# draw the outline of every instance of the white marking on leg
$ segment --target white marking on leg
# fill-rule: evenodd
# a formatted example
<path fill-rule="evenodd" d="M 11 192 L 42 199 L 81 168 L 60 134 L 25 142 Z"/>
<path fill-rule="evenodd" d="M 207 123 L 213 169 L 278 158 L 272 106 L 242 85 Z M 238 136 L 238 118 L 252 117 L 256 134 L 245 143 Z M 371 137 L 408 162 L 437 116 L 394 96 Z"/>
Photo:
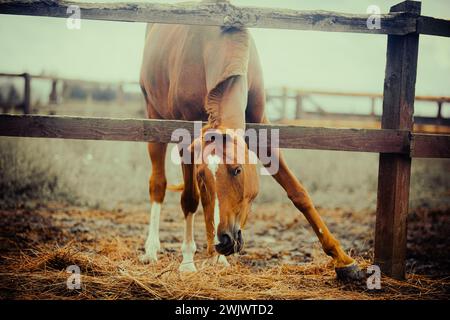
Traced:
<path fill-rule="evenodd" d="M 160 218 L 161 204 L 155 202 L 151 204 L 151 208 L 148 237 L 145 244 L 145 254 L 141 258 L 141 262 L 147 263 L 152 262 L 157 262 L 157 253 L 160 249 L 159 230 L 159 222 Z"/>
<path fill-rule="evenodd" d="M 185 220 L 185 230 L 183 243 L 181 249 L 183 257 L 183 260 L 179 268 L 179 272 L 193 272 L 197 271 L 194 262 L 194 255 L 196 251 L 196 246 L 193 235 L 194 233 L 194 214 L 188 214 Z"/>
<path fill-rule="evenodd" d="M 215 231 L 214 240 L 214 244 L 216 245 L 220 243 L 219 239 L 218 238 L 218 228 L 220 221 L 219 202 L 217 195 L 217 193 L 216 192 L 214 203 L 214 233 Z"/>
<path fill-rule="evenodd" d="M 215 232 L 214 239 L 214 244 L 218 244 L 220 243 L 218 239 L 218 228 L 220 221 L 219 201 L 217 196 L 217 192 L 215 193 L 214 204 L 214 228 Z M 215 182 L 216 180 L 216 175 L 218 168 L 219 163 L 220 165 L 220 157 L 216 155 L 208 155 L 207 159 L 208 161 L 208 169 L 212 172 L 214 179 Z"/>
<path fill-rule="evenodd" d="M 203 268 L 209 266 L 216 266 L 229 267 L 230 265 L 227 259 L 224 255 L 220 255 L 216 254 L 215 255 L 203 261 L 202 266 Z"/>
<path fill-rule="evenodd" d="M 219 255 L 218 259 L 218 263 L 224 265 L 222 266 L 228 267 L 230 266 L 229 262 L 227 260 L 226 256 L 222 255 Z"/>

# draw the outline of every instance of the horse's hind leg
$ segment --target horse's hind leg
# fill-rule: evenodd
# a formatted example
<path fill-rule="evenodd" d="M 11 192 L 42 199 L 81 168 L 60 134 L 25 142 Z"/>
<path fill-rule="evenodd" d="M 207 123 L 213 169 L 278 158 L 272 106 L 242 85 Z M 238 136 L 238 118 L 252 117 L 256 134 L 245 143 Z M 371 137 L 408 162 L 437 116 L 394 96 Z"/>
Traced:
<path fill-rule="evenodd" d="M 150 218 L 148 236 L 145 245 L 145 254 L 141 256 L 140 260 L 144 263 L 155 262 L 157 261 L 157 253 L 160 249 L 159 230 L 159 225 L 161 206 L 164 200 L 166 188 L 165 163 L 165 157 L 167 146 L 167 144 L 159 143 L 148 143 L 148 150 L 152 165 L 151 174 L 149 182 L 149 190 L 151 206 Z"/>

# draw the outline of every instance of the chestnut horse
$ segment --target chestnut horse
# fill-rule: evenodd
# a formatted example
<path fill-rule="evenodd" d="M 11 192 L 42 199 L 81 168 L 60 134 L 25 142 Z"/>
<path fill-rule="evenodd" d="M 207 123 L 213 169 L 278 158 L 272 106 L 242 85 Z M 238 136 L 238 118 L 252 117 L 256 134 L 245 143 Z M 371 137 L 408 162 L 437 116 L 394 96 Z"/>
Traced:
<path fill-rule="evenodd" d="M 242 144 L 242 136 L 226 134 L 226 129 L 245 129 L 246 123 L 268 123 L 265 113 L 265 95 L 262 71 L 256 47 L 248 31 L 244 29 L 185 25 L 148 24 L 140 78 L 140 84 L 146 100 L 148 117 L 152 119 L 207 121 L 207 127 L 224 136 L 225 145 Z M 226 255 L 239 251 L 243 244 L 242 230 L 252 203 L 258 192 L 258 176 L 255 164 L 223 163 L 220 154 L 209 153 L 203 163 L 182 163 L 184 186 L 181 196 L 181 205 L 185 219 L 185 232 L 182 247 L 183 261 L 180 266 L 180 271 L 195 271 L 194 256 L 196 249 L 193 233 L 194 216 L 201 198 L 205 218 L 208 253 L 220 263 L 227 265 Z M 281 154 L 277 149 L 271 151 L 277 155 L 278 171 L 271 175 L 286 191 L 289 198 L 308 220 L 319 240 L 325 253 L 332 257 L 338 276 L 354 278 L 360 272 L 354 260 L 346 254 L 327 227 L 314 206 L 308 193 L 286 164 Z M 157 261 L 157 253 L 160 249 L 159 232 L 160 213 L 166 190 L 165 159 L 167 143 L 148 143 L 148 150 L 152 165 L 149 187 L 151 206 L 149 232 L 141 262 Z M 201 139 L 199 145 L 204 147 L 207 139 Z M 250 152 L 246 147 L 246 160 Z"/>

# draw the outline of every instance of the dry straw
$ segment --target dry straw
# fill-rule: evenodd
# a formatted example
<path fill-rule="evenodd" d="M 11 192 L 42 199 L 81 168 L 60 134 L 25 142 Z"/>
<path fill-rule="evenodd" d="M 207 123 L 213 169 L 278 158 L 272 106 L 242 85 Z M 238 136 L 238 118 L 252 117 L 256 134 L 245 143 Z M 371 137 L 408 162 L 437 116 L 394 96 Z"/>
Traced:
<path fill-rule="evenodd" d="M 96 245 L 96 250 L 77 247 L 76 242 L 70 242 L 63 247 L 46 245 L 21 253 L 19 257 L 7 262 L 0 276 L 0 294 L 5 298 L 34 299 L 448 299 L 448 290 L 450 282 L 448 278 L 435 280 L 425 276 L 410 274 L 406 281 L 397 281 L 383 276 L 381 290 L 368 290 L 365 284 L 344 284 L 337 281 L 333 270 L 329 264 L 317 262 L 297 266 L 285 265 L 257 270 L 242 263 L 237 259 L 230 268 L 220 268 L 216 266 L 202 266 L 202 254 L 196 262 L 199 272 L 181 275 L 178 271 L 179 261 L 174 255 L 164 254 L 156 265 L 143 265 L 138 262 L 137 254 L 120 240 L 111 241 L 104 241 Z M 77 264 L 82 272 L 80 290 L 68 290 L 66 282 L 69 276 L 66 270 L 66 266 Z M 369 261 L 358 260 L 362 267 L 367 266 Z"/>

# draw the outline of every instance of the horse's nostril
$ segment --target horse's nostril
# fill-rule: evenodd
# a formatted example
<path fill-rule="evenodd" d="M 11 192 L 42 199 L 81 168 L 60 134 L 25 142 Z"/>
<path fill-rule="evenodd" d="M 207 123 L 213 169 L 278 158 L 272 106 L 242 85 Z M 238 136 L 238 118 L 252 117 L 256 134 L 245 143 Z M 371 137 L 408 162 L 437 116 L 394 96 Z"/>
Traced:
<path fill-rule="evenodd" d="M 241 230 L 238 230 L 236 239 L 239 244 L 242 244 L 243 243 L 243 239 Z"/>
<path fill-rule="evenodd" d="M 232 240 L 230 236 L 227 234 L 221 234 L 219 237 L 220 245 L 224 247 L 228 247 L 232 244 Z"/>
<path fill-rule="evenodd" d="M 216 251 L 221 254 L 225 255 L 229 255 L 235 252 L 234 249 L 234 242 L 232 238 L 229 234 L 223 233 L 225 234 L 220 234 L 218 238 L 219 242 L 215 247 Z"/>

